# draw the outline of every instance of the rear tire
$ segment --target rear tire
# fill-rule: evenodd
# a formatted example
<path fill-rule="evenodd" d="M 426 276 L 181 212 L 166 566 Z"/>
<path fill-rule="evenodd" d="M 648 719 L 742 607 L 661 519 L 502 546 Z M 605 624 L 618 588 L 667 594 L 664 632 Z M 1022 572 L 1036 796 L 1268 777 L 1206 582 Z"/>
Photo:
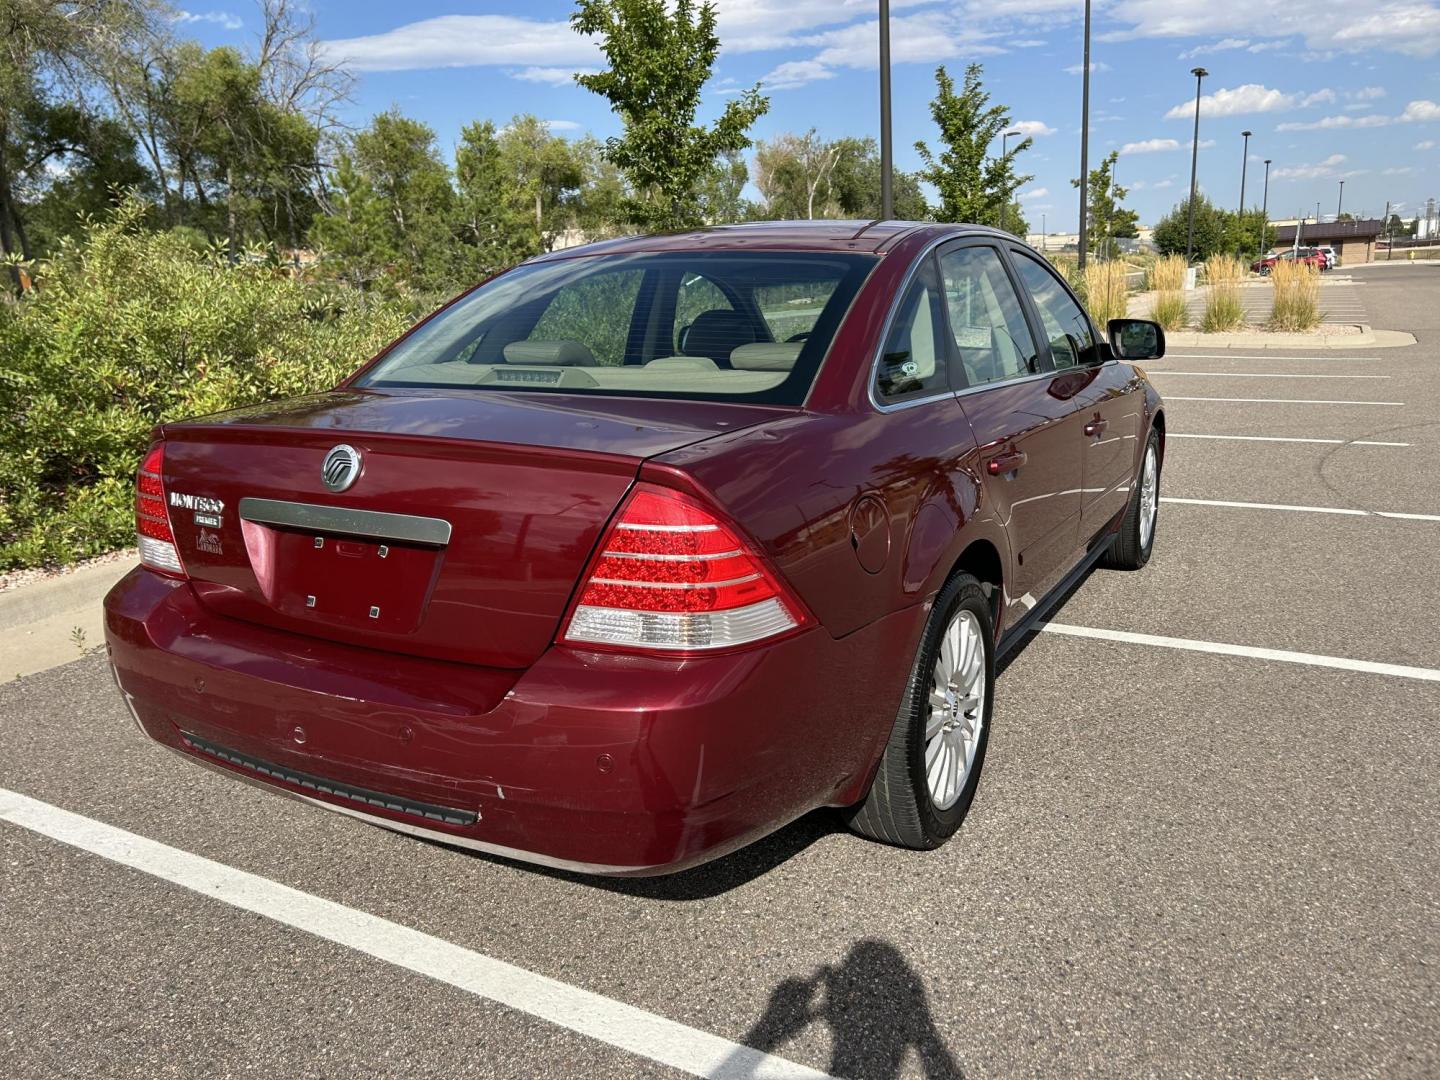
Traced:
<path fill-rule="evenodd" d="M 855 832 L 881 842 L 919 850 L 937 849 L 958 829 L 973 802 L 985 756 L 991 724 L 994 680 L 994 639 L 990 605 L 977 579 L 967 574 L 957 574 L 939 592 L 923 632 L 902 701 L 876 775 L 864 800 L 847 811 L 848 824 Z"/>
<path fill-rule="evenodd" d="M 1101 565 L 1109 569 L 1138 570 L 1147 564 L 1153 550 L 1158 519 L 1159 491 L 1161 461 L 1158 432 L 1152 429 L 1141 459 L 1140 468 L 1132 488 L 1131 497 L 1119 530 L 1109 550 L 1101 560 Z"/>

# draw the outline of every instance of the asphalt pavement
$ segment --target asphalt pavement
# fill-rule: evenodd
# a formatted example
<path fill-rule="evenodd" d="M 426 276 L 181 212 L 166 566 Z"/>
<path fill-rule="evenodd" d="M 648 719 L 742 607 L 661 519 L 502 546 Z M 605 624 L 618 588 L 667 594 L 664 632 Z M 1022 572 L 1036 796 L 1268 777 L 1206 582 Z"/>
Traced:
<path fill-rule="evenodd" d="M 99 655 L 0 686 L 0 818 L 9 792 L 100 822 L 92 847 L 0 819 L 0 1073 L 6 1077 L 288 1076 L 615 1077 L 684 1075 L 653 1049 L 687 1029 L 774 1056 L 714 1075 L 784 1075 L 786 1061 L 836 1076 L 1436 1076 L 1440 1065 L 1440 573 L 1440 264 L 1349 269 L 1373 326 L 1414 332 L 1419 344 L 1399 349 L 1222 353 L 1179 349 L 1151 367 L 1168 404 L 1168 427 L 1170 438 L 1162 485 L 1162 503 L 1153 562 L 1141 573 L 1092 572 L 1052 619 L 1101 636 L 1037 633 L 1002 670 L 985 776 L 966 826 L 941 850 L 921 855 L 862 841 L 819 812 L 726 859 L 670 878 L 607 882 L 537 869 L 405 838 L 210 774 L 146 742 L 127 717 Z M 187 877 L 138 868 L 117 828 L 187 854 L 281 885 L 279 905 L 318 897 L 370 927 L 382 920 L 594 996 L 661 1026 L 626 1043 L 638 1020 L 583 1034 L 584 1022 L 551 1022 L 539 997 L 506 1006 L 453 970 L 383 959 L 348 928 L 327 939 Z M 1141 644 L 1104 635 L 1144 634 L 1173 644 Z"/>

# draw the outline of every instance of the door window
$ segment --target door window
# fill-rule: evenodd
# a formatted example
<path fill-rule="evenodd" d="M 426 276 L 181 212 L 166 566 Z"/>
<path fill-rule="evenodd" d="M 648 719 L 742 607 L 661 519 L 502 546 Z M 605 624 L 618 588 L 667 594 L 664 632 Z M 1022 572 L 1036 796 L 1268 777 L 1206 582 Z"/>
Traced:
<path fill-rule="evenodd" d="M 927 259 L 913 279 L 898 308 L 877 370 L 876 393 L 880 401 L 889 402 L 933 394 L 949 388 L 942 335 L 943 319 L 941 292 L 933 261 Z"/>
<path fill-rule="evenodd" d="M 1050 267 L 1029 256 L 1016 252 L 1014 260 L 1020 277 L 1038 309 L 1045 334 L 1049 341 L 1053 362 L 1057 369 L 1091 364 L 1099 361 L 1098 346 L 1088 318 L 1072 298 L 1058 277 Z"/>
<path fill-rule="evenodd" d="M 954 248 L 941 254 L 940 267 L 949 318 L 949 327 L 967 386 L 1017 378 L 1037 371 L 1038 353 L 1019 300 L 996 249 L 984 245 Z"/>

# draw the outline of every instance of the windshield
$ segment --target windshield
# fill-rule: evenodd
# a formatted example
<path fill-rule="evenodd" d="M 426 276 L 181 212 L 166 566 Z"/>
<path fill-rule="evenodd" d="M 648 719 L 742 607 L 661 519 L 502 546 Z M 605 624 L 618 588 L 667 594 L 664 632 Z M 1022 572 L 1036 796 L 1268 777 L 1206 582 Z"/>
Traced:
<path fill-rule="evenodd" d="M 523 265 L 491 281 L 420 326 L 354 384 L 367 387 L 433 387 L 693 398 L 799 405 L 803 400 L 843 316 L 876 257 L 849 253 L 756 252 L 739 254 L 696 251 L 658 254 L 600 255 Z"/>

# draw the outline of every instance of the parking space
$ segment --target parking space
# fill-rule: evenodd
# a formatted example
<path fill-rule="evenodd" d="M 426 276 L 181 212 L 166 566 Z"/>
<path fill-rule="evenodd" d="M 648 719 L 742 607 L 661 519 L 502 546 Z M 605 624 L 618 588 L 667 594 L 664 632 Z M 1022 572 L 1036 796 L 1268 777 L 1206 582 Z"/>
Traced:
<path fill-rule="evenodd" d="M 1357 278 L 1345 270 L 1328 271 L 1322 278 L 1319 293 L 1319 308 L 1322 321 L 1328 323 L 1364 323 L 1369 322 L 1361 288 L 1357 287 Z M 1269 320 L 1273 305 L 1273 286 L 1267 281 L 1252 281 L 1244 284 L 1239 290 L 1245 321 L 1251 324 L 1262 324 Z M 1197 291 L 1187 298 L 1187 310 L 1191 324 L 1199 325 L 1204 312 L 1204 292 Z"/>
<path fill-rule="evenodd" d="M 940 851 L 921 855 L 863 842 L 821 812 L 713 865 L 661 880 L 599 881 L 507 863 L 386 833 L 201 771 L 144 742 L 125 717 L 99 656 L 0 687 L 0 788 L 264 880 L 248 908 L 244 881 L 181 878 L 182 857 L 147 863 L 103 828 L 82 845 L 0 812 L 0 1057 L 6 1076 L 206 1074 L 605 1077 L 664 1075 L 906 1077 L 1098 1075 L 1426 1076 L 1440 1069 L 1435 1003 L 1440 993 L 1440 784 L 1440 619 L 1440 325 L 1422 297 L 1440 278 L 1414 270 L 1355 270 L 1378 325 L 1416 332 L 1416 347 L 1350 353 L 1223 356 L 1179 349 L 1154 366 L 1170 431 L 1156 556 L 1142 573 L 1093 572 L 1052 617 L 1101 636 L 1039 632 L 1004 666 L 981 793 L 963 830 Z M 339 906 L 330 938 L 298 916 L 309 896 Z M 583 1015 L 562 1008 L 573 990 L 598 996 Z M 707 1067 L 693 1065 L 704 1032 L 717 1039 Z M 436 946 L 393 935 L 388 926 L 429 936 Z M 1162 641 L 1236 648 L 1208 654 Z"/>

